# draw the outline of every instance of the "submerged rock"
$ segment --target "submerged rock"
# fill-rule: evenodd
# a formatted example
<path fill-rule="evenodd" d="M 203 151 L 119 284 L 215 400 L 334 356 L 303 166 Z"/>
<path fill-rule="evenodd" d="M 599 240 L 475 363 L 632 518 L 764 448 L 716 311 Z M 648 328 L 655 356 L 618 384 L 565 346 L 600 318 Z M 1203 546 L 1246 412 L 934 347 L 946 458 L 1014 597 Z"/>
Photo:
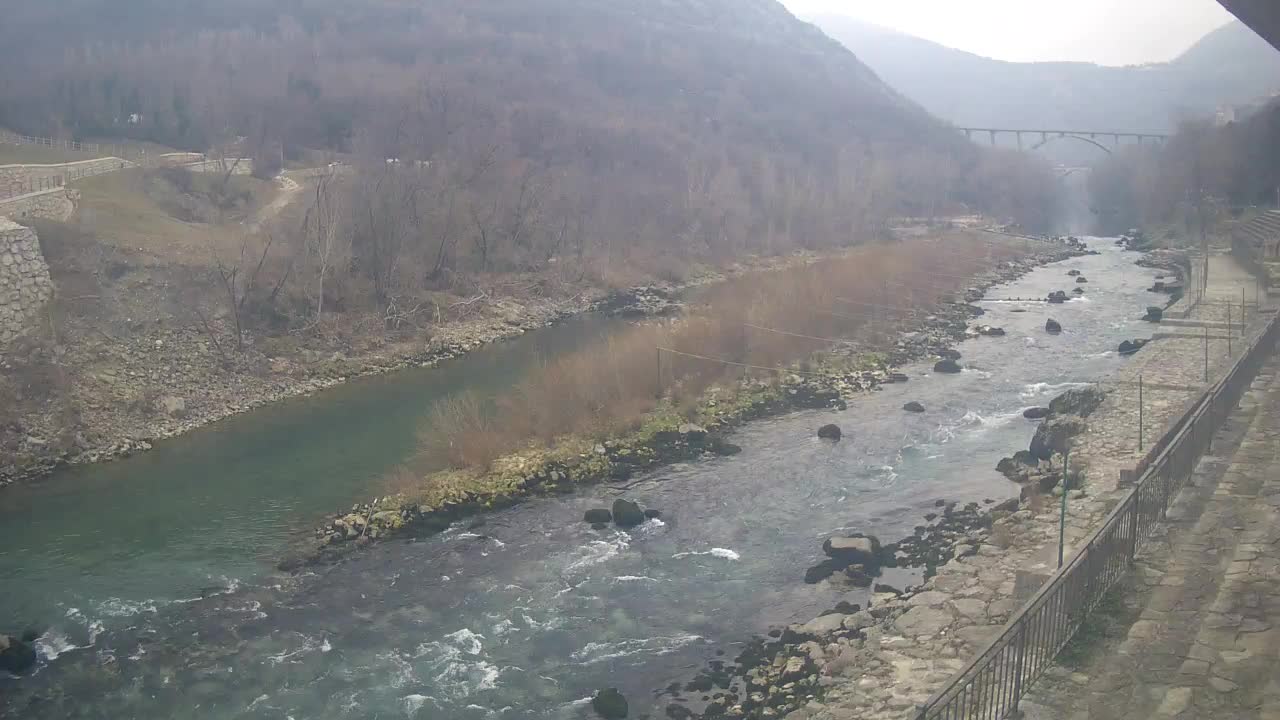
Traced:
<path fill-rule="evenodd" d="M 610 509 L 589 509 L 584 514 L 584 522 L 592 524 L 606 524 L 612 522 L 613 517 Z"/>
<path fill-rule="evenodd" d="M 712 437 L 707 449 L 715 455 L 724 456 L 731 456 L 742 452 L 742 448 L 735 444 L 728 442 L 718 436 Z"/>
<path fill-rule="evenodd" d="M 842 438 L 842 431 L 840 427 L 834 424 L 828 424 L 819 428 L 817 432 L 818 437 L 822 439 L 826 439 L 838 441 Z"/>
<path fill-rule="evenodd" d="M 607 688 L 599 691 L 592 699 L 591 704 L 592 708 L 599 716 L 608 720 L 621 720 L 627 717 L 629 710 L 627 700 L 617 688 Z"/>
<path fill-rule="evenodd" d="M 1163 309 L 1157 306 L 1149 306 L 1143 320 L 1155 323 L 1161 322 L 1163 318 Z"/>
<path fill-rule="evenodd" d="M 1045 324 L 1045 331 L 1051 334 L 1057 334 L 1062 332 L 1062 327 L 1060 323 L 1050 317 Z"/>
<path fill-rule="evenodd" d="M 1087 278 L 1083 276 L 1076 277 L 1076 281 L 1079 285 L 1080 284 L 1088 283 L 1089 282 Z"/>
<path fill-rule="evenodd" d="M 29 642 L 25 642 L 18 638 L 0 634 L 0 671 L 4 671 L 15 675 L 22 674 L 34 666 L 37 660 L 36 652 Z"/>
<path fill-rule="evenodd" d="M 906 403 L 903 407 L 903 411 L 914 413 L 921 413 L 925 412 L 925 407 L 921 403 L 914 401 Z"/>
<path fill-rule="evenodd" d="M 637 503 L 623 499 L 618 499 L 613 502 L 612 511 L 613 521 L 620 527 L 626 528 L 638 526 L 645 521 L 645 514 Z"/>
<path fill-rule="evenodd" d="M 962 369 L 959 363 L 952 359 L 943 359 L 934 364 L 934 373 L 951 374 L 961 373 Z"/>
<path fill-rule="evenodd" d="M 855 536 L 851 537 L 835 537 L 827 539 L 822 546 L 823 552 L 831 558 L 842 563 L 846 566 L 857 564 L 872 568 L 879 568 L 881 563 L 879 557 L 881 549 L 880 541 L 875 536 Z"/>
<path fill-rule="evenodd" d="M 979 334 L 990 337 L 998 337 L 1005 336 L 1006 332 L 1003 328 L 988 326 L 985 325 L 978 328 Z"/>
<path fill-rule="evenodd" d="M 1080 295 L 1084 295 L 1085 293 L 1084 289 L 1079 287 L 1078 287 L 1073 290 L 1073 294 Z"/>
<path fill-rule="evenodd" d="M 1079 276 L 1081 275 L 1081 271 L 1077 269 L 1072 269 L 1067 272 L 1068 277 L 1069 276 Z"/>
<path fill-rule="evenodd" d="M 1136 339 L 1131 341 L 1127 340 L 1120 343 L 1118 347 L 1118 353 L 1123 356 L 1129 356 L 1135 354 L 1151 341 L 1145 339 Z"/>

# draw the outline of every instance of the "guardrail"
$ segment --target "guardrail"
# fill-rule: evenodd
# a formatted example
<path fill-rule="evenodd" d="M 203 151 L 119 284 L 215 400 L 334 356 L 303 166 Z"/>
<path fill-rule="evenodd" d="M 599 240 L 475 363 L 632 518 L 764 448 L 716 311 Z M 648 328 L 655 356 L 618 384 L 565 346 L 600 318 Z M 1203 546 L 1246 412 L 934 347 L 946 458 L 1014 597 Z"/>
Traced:
<path fill-rule="evenodd" d="M 1206 390 L 1197 403 L 1166 433 L 1164 446 L 1135 485 L 1063 568 L 1056 572 L 1021 610 L 1012 617 L 1001 633 L 982 650 L 914 715 L 915 720 L 1000 720 L 1012 716 L 1031 684 L 1042 675 L 1108 590 L 1127 572 L 1143 539 L 1149 535 L 1152 526 L 1163 519 L 1172 500 L 1188 481 L 1199 457 L 1211 448 L 1212 437 L 1235 407 L 1268 355 L 1274 351 L 1280 327 L 1275 315 L 1256 335 L 1225 377 Z"/>
<path fill-rule="evenodd" d="M 0 200 L 63 187 L 69 182 L 112 172 L 135 166 L 131 161 L 110 157 L 92 160 L 52 165 L 31 165 L 29 167 L 58 168 L 58 174 L 41 175 L 8 182 L 4 188 L 0 188 Z"/>
<path fill-rule="evenodd" d="M 71 140 L 60 140 L 52 138 L 28 136 L 0 131 L 0 142 L 9 144 L 38 146 L 77 151 L 127 158 L 144 158 L 146 153 L 134 147 L 118 144 L 83 143 Z"/>

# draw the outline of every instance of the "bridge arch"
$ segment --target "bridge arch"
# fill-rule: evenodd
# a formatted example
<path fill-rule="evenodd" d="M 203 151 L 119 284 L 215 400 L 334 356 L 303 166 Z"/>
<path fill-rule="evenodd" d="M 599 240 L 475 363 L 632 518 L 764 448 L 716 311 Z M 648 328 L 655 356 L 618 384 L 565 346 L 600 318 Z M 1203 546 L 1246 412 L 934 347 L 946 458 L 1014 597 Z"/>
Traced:
<path fill-rule="evenodd" d="M 1101 143 L 1091 138 L 1073 134 L 1061 134 L 1047 137 L 1031 147 L 1030 150 L 1034 151 L 1042 147 L 1055 140 L 1064 140 L 1069 139 L 1076 140 L 1090 144 L 1100 149 L 1108 155 L 1114 154 L 1112 150 Z"/>

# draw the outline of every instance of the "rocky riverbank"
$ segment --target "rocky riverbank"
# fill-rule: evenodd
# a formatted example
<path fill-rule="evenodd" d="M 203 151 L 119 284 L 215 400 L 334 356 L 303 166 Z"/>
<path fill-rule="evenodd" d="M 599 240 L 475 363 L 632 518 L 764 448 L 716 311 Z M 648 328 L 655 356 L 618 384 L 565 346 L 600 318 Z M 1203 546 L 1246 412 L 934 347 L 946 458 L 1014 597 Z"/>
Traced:
<path fill-rule="evenodd" d="M 691 413 L 681 414 L 669 409 L 654 413 L 636 433 L 608 439 L 570 438 L 549 449 L 532 450 L 499 459 L 488 472 L 452 471 L 432 475 L 412 500 L 400 496 L 382 498 L 334 516 L 315 532 L 318 547 L 307 547 L 281 564 L 286 568 L 339 558 L 355 547 L 383 539 L 434 532 L 467 515 L 512 504 L 527 496 L 571 492 L 576 485 L 590 484 L 706 454 L 730 454 L 737 450 L 726 438 L 731 429 L 750 420 L 800 409 L 843 408 L 852 397 L 887 383 L 907 380 L 896 368 L 928 357 L 960 366 L 954 344 L 983 330 L 971 324 L 983 311 L 967 303 L 981 298 L 987 288 L 1015 279 L 1034 268 L 1087 252 L 1079 243 L 1064 241 L 1016 262 L 1006 262 L 979 277 L 958 297 L 937 307 L 934 313 L 901 330 L 900 338 L 882 353 L 868 354 L 847 350 L 826 354 L 820 364 L 784 376 L 774 383 L 747 379 L 737 386 L 712 389 Z"/>
<path fill-rule="evenodd" d="M 941 518 L 897 543 L 883 545 L 871 537 L 830 538 L 822 548 L 829 559 L 811 569 L 807 580 L 839 584 L 852 590 L 873 585 L 867 608 L 846 601 L 808 623 L 792 625 L 752 641 L 732 667 L 716 663 L 686 687 L 673 691 L 666 715 L 673 718 L 790 718 L 794 720 L 890 720 L 909 716 L 996 634 L 1053 570 L 1058 538 L 1059 507 L 1065 508 L 1067 556 L 1108 515 L 1121 492 L 1120 471 L 1143 457 L 1134 436 L 1134 377 L 1193 375 L 1201 361 L 1193 343 L 1171 340 L 1168 347 L 1139 352 L 1104 391 L 1094 387 L 1071 390 L 1055 399 L 1038 417 L 1044 419 L 1030 447 L 1001 463 L 1001 470 L 1023 486 L 1021 496 L 981 509 L 973 503 L 960 510 L 942 500 Z M 1198 389 L 1194 384 L 1147 390 L 1148 438 L 1172 427 Z M 922 568 L 921 582 L 899 589 L 876 582 L 878 568 L 906 564 Z M 1185 268 L 1185 257 L 1145 257 L 1137 263 L 1146 267 Z M 1183 310 L 1214 321 L 1214 311 L 1180 301 Z M 1214 350 L 1214 375 L 1225 372 L 1231 358 Z M 1069 473 L 1063 454 L 1069 443 L 1072 452 Z"/>
<path fill-rule="evenodd" d="M 811 253 L 785 257 L 749 259 L 716 271 L 704 271 L 681 283 L 658 283 L 614 291 L 585 287 L 551 297 L 489 299 L 467 318 L 432 326 L 397 342 L 374 336 L 363 342 L 246 335 L 242 349 L 219 347 L 202 327 L 135 323 L 123 331 L 106 331 L 95 323 L 68 319 L 57 343 L 24 341 L 0 353 L 0 401 L 14 409 L 0 424 L 0 489 L 11 482 L 37 480 L 63 466 L 103 462 L 150 450 L 154 442 L 177 436 L 225 418 L 289 398 L 309 395 L 353 379 L 416 367 L 426 367 L 587 312 L 601 312 L 631 319 L 679 313 L 683 292 L 749 273 L 811 263 L 822 258 Z M 211 321 L 228 334 L 225 318 Z"/>

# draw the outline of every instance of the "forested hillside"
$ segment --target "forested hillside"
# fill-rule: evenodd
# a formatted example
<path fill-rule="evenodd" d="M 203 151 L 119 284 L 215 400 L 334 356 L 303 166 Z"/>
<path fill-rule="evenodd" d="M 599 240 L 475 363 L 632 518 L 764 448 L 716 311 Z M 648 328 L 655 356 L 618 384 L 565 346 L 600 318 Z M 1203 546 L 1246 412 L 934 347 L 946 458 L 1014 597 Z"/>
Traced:
<path fill-rule="evenodd" d="M 200 2 L 74 0 L 56 3 L 11 3 L 1 32 L 0 124 L 23 132 L 78 137 L 131 137 L 199 151 L 240 136 L 263 170 L 321 148 L 404 162 L 395 181 L 432 195 L 430 226 L 450 235 L 425 243 L 427 272 L 504 263 L 528 268 L 589 242 L 613 252 L 671 245 L 701 255 L 840 245 L 878 227 L 888 215 L 927 213 L 962 203 L 1042 225 L 1051 213 L 1050 186 L 1021 160 L 981 155 L 933 117 L 883 83 L 848 51 L 770 0 L 532 0 L 516 3 L 487 0 L 309 0 Z"/>

